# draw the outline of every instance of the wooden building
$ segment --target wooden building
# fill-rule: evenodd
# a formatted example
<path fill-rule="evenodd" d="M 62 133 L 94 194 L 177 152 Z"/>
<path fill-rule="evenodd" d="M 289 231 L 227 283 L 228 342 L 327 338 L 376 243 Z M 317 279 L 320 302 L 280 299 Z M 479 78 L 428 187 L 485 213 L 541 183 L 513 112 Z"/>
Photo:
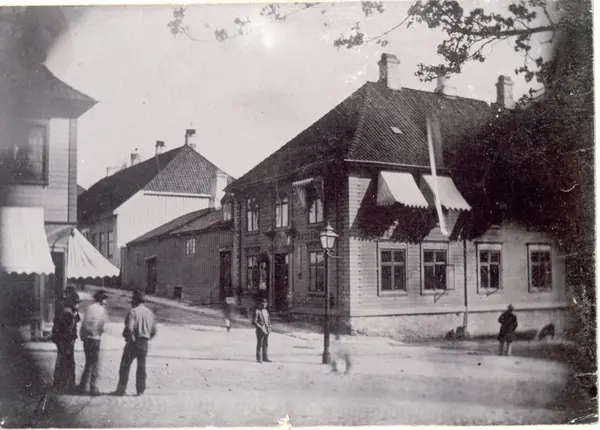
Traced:
<path fill-rule="evenodd" d="M 231 279 L 231 265 L 233 240 L 231 203 L 226 203 L 222 209 L 208 208 L 186 214 L 158 227 L 128 243 L 125 254 L 124 267 L 128 274 L 127 289 L 142 289 L 150 294 L 182 299 L 195 303 L 209 305 L 218 303 L 227 295 L 234 294 Z"/>
<path fill-rule="evenodd" d="M 142 162 L 138 162 L 99 181 L 78 197 L 78 204 L 80 229 L 98 250 L 117 267 L 121 268 L 122 255 L 128 242 L 153 229 L 182 215 L 205 208 L 214 207 L 216 201 L 220 201 L 224 187 L 233 179 L 210 162 L 188 145 L 185 145 L 160 154 L 158 146 L 156 156 Z M 129 282 L 127 271 L 123 269 L 121 273 L 123 283 Z"/>
<path fill-rule="evenodd" d="M 332 312 L 352 330 L 396 333 L 408 337 L 437 337 L 464 325 L 473 334 L 496 333 L 498 314 L 512 303 L 519 314 L 521 329 L 536 329 L 553 322 L 559 331 L 563 328 L 566 304 L 565 264 L 555 239 L 497 214 L 495 222 L 474 240 L 465 240 L 462 230 L 472 208 L 459 188 L 449 167 L 454 148 L 489 122 L 497 110 L 513 107 L 511 79 L 502 77 L 497 84 L 498 104 L 491 106 L 482 101 L 460 97 L 441 79 L 434 93 L 405 88 L 398 78 L 399 61 L 394 55 L 384 54 L 380 60 L 380 82 L 369 82 L 265 160 L 228 186 L 227 192 L 235 198 L 234 281 L 243 295 L 259 294 L 262 286 L 274 311 L 288 311 L 295 315 L 320 316 L 324 311 L 325 269 L 319 235 L 328 221 L 339 235 L 330 268 Z M 437 175 L 432 175 L 432 158 L 437 166 Z M 435 210 L 436 195 L 442 208 Z"/>

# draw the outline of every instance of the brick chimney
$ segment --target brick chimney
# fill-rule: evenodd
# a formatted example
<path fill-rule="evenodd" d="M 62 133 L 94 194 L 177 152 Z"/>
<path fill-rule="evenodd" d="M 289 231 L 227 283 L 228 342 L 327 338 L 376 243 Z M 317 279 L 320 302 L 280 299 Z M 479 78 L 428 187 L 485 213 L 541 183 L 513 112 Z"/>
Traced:
<path fill-rule="evenodd" d="M 136 148 L 133 153 L 130 154 L 131 166 L 132 166 L 139 163 L 141 161 L 141 157 L 139 153 L 137 148 Z"/>
<path fill-rule="evenodd" d="M 391 89 L 398 90 L 402 89 L 401 81 L 400 76 L 400 61 L 395 55 L 391 54 L 384 53 L 378 63 L 379 67 L 379 82 L 382 83 Z"/>
<path fill-rule="evenodd" d="M 512 109 L 515 107 L 515 103 L 513 93 L 513 83 L 510 76 L 502 75 L 498 77 L 498 82 L 496 83 L 497 93 L 497 98 L 496 103 L 499 108 L 504 109 Z"/>
<path fill-rule="evenodd" d="M 211 193 L 213 202 L 212 201 L 212 205 L 215 209 L 219 209 L 221 206 L 221 199 L 226 195 L 224 190 L 227 185 L 228 178 L 227 174 L 219 170 L 218 169 L 215 173 L 212 183 L 212 189 Z"/>
<path fill-rule="evenodd" d="M 155 153 L 156 155 L 160 155 L 162 152 L 165 146 L 165 145 L 164 141 L 156 141 L 155 148 Z"/>
<path fill-rule="evenodd" d="M 434 93 L 445 96 L 450 98 L 454 98 L 457 96 L 457 92 L 456 87 L 448 85 L 448 76 L 437 76 L 437 84 Z"/>

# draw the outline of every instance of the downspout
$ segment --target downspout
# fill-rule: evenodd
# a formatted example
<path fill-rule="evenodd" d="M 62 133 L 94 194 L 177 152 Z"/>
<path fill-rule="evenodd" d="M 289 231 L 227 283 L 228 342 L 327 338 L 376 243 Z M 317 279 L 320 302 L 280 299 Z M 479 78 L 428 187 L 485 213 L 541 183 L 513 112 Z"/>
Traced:
<path fill-rule="evenodd" d="M 464 332 L 467 333 L 468 321 L 468 293 L 467 270 L 467 246 L 466 239 L 463 234 L 463 253 L 464 275 L 463 274 L 464 282 L 464 304 L 465 308 L 463 324 Z"/>

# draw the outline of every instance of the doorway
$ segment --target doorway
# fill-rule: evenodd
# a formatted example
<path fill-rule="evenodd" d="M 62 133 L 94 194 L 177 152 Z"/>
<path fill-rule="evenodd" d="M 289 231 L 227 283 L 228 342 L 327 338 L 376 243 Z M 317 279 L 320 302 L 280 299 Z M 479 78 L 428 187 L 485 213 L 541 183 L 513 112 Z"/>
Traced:
<path fill-rule="evenodd" d="M 287 297 L 289 286 L 289 254 L 274 254 L 274 287 L 273 306 L 275 311 L 285 311 L 287 308 Z"/>
<path fill-rule="evenodd" d="M 219 272 L 219 296 L 220 300 L 224 300 L 228 296 L 233 295 L 233 288 L 231 280 L 231 269 L 232 251 L 220 251 Z"/>
<path fill-rule="evenodd" d="M 146 260 L 147 276 L 146 293 L 150 294 L 154 294 L 156 292 L 157 278 L 157 263 L 156 258 L 151 258 Z"/>

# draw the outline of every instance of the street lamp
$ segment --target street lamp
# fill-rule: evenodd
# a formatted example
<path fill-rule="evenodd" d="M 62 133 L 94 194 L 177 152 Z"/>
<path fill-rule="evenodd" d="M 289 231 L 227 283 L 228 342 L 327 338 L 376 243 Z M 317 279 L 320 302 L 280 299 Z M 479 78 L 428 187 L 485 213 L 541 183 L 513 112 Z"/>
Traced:
<path fill-rule="evenodd" d="M 331 357 L 329 349 L 330 338 L 329 327 L 329 314 L 330 302 L 329 298 L 330 292 L 330 279 L 329 260 L 333 251 L 336 239 L 339 237 L 335 232 L 328 222 L 326 227 L 320 234 L 320 239 L 324 254 L 326 275 L 325 292 L 325 303 L 324 326 L 324 349 L 322 357 L 322 364 L 330 364 L 331 360 Z"/>

